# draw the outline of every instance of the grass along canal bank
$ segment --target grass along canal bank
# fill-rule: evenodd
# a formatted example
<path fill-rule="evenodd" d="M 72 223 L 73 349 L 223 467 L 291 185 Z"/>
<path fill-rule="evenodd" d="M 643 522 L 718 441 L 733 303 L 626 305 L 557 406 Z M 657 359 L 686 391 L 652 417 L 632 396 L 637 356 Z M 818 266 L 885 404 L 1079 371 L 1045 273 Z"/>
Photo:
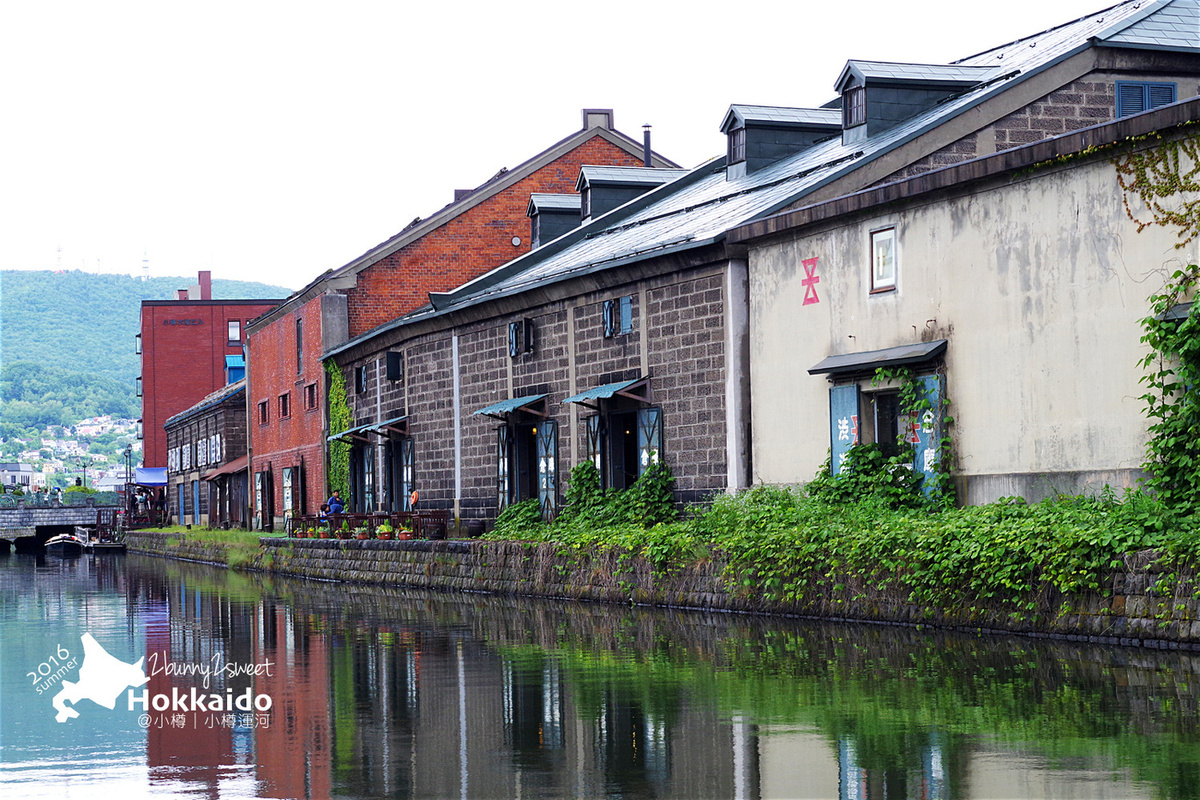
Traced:
<path fill-rule="evenodd" d="M 1066 497 L 1033 505 L 1012 501 L 977 507 L 936 510 L 918 502 L 909 508 L 886 503 L 836 503 L 805 493 L 761 486 L 736 496 L 719 496 L 711 507 L 679 520 L 651 495 L 626 504 L 576 498 L 552 524 L 539 521 L 535 507 L 518 504 L 505 511 L 492 534 L 481 540 L 407 541 L 294 539 L 228 531 L 133 531 L 125 537 L 131 551 L 323 580 L 824 618 L 1015 632 L 1164 647 L 1200 648 L 1200 588 L 1195 518 L 1171 510 L 1145 493 L 1090 498 Z"/>

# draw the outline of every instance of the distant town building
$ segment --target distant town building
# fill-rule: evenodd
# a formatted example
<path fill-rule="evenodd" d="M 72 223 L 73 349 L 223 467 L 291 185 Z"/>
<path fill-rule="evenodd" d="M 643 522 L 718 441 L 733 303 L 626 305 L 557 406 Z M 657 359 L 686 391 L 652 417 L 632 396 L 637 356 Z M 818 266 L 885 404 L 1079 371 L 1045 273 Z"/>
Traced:
<path fill-rule="evenodd" d="M 35 479 L 36 473 L 33 467 L 29 463 L 9 462 L 0 464 L 0 482 L 8 493 L 17 488 L 25 491 L 38 484 Z"/>

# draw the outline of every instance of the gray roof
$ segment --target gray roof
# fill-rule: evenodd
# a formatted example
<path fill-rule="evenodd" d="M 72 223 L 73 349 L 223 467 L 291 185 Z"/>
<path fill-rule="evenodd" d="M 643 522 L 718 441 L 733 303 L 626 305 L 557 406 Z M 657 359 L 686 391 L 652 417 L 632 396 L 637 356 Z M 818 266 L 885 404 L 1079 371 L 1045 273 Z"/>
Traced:
<path fill-rule="evenodd" d="M 894 367 L 916 365 L 928 362 L 944 353 L 948 345 L 948 339 L 940 339 L 932 341 L 903 345 L 877 350 L 829 356 L 808 370 L 810 375 L 827 374 L 835 377 L 869 371 L 882 367 Z"/>
<path fill-rule="evenodd" d="M 727 132 L 733 123 L 758 122 L 786 126 L 814 126 L 836 128 L 840 129 L 842 121 L 840 108 L 831 109 L 795 108 L 735 104 L 730 106 L 721 126 L 721 132 Z"/>
<path fill-rule="evenodd" d="M 999 74 L 999 67 L 994 65 L 978 66 L 959 64 L 942 65 L 849 60 L 834 86 L 839 92 L 843 87 L 847 78 L 852 75 L 866 82 L 874 80 L 916 81 L 940 84 L 953 84 L 970 85 L 982 82 Z"/>
<path fill-rule="evenodd" d="M 1147 4 L 1140 18 L 1129 24 L 1119 24 L 1113 32 L 1102 37 L 1106 44 L 1159 49 L 1197 51 L 1197 33 L 1200 29 L 1200 3 L 1195 0 L 1171 3 L 1161 1 Z"/>
<path fill-rule="evenodd" d="M 581 207 L 581 197 L 577 194 L 534 193 L 530 196 L 529 211 L 531 215 L 536 211 L 550 209 L 580 211 Z"/>
<path fill-rule="evenodd" d="M 164 427 L 183 420 L 202 411 L 220 404 L 229 398 L 245 390 L 246 382 L 244 378 L 228 384 L 213 392 L 191 407 L 168 418 L 164 423 Z"/>
<path fill-rule="evenodd" d="M 1147 15 L 1140 13 L 1150 0 L 1131 1 L 963 60 L 965 66 L 1001 68 L 1000 77 L 961 92 L 937 106 L 863 141 L 846 144 L 837 136 L 749 174 L 727 179 L 723 157 L 703 164 L 673 182 L 657 188 L 555 240 L 448 293 L 431 295 L 432 307 L 411 314 L 332 351 L 347 349 L 364 339 L 423 318 L 634 261 L 718 242 L 729 229 L 774 214 L 828 183 L 923 134 L 1031 76 L 1091 46 L 1093 37 L 1119 35 L 1132 20 L 1145 24 Z M 1160 10 L 1170 5 L 1194 9 L 1200 0 L 1161 0 L 1153 5 Z M 1200 46 L 1199 29 L 1191 34 L 1192 46 Z"/>
<path fill-rule="evenodd" d="M 688 170 L 660 168 L 604 166 L 585 165 L 581 167 L 577 188 L 587 185 L 600 184 L 640 186 L 645 185 L 660 185 L 686 174 Z"/>

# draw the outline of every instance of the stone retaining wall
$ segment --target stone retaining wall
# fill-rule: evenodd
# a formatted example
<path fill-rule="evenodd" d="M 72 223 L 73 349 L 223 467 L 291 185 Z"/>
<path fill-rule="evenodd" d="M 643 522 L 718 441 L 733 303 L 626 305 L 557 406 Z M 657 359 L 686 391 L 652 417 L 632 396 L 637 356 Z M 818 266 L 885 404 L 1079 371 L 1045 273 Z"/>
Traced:
<path fill-rule="evenodd" d="M 1129 555 L 1124 570 L 1109 577 L 1109 595 L 1090 593 L 1069 596 L 1047 590 L 1037 597 L 1034 610 L 1015 616 L 1012 604 L 964 609 L 933 608 L 911 604 L 904 589 L 881 590 L 858 585 L 791 603 L 764 599 L 757 587 L 730 587 L 723 578 L 724 565 L 717 557 L 688 565 L 668 575 L 656 575 L 645 561 L 615 553 L 561 552 L 557 545 L 467 540 L 415 541 L 259 539 L 259 550 L 189 542 L 186 535 L 135 532 L 125 535 L 130 551 L 259 570 L 320 580 L 595 601 L 809 617 L 843 621 L 855 620 L 1064 637 L 1071 640 L 1145 645 L 1150 647 L 1200 649 L 1200 604 L 1187 581 L 1168 594 L 1154 590 L 1159 577 L 1152 552 Z"/>

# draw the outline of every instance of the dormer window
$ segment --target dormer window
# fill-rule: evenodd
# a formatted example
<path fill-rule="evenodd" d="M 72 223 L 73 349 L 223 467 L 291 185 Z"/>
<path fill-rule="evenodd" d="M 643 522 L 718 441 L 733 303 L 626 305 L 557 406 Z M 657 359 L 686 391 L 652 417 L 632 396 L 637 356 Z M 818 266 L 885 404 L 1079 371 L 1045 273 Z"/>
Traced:
<path fill-rule="evenodd" d="M 847 89 L 843 95 L 843 128 L 849 128 L 865 124 L 866 116 L 865 87 L 860 86 Z"/>
<path fill-rule="evenodd" d="M 744 127 L 731 131 L 728 135 L 728 164 L 734 164 L 746 161 L 746 130 Z"/>
<path fill-rule="evenodd" d="M 580 191 L 581 214 L 581 218 L 586 219 L 591 216 L 591 193 L 590 188 L 585 186 Z"/>

